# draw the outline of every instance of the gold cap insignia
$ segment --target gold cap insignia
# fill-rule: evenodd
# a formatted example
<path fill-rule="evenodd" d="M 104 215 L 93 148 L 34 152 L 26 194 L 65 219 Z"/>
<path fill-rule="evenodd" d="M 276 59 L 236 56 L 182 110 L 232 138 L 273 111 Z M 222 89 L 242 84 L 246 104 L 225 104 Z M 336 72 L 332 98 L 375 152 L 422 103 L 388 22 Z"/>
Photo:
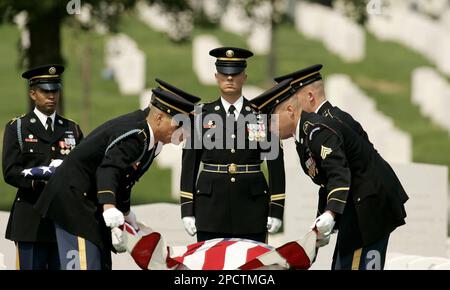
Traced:
<path fill-rule="evenodd" d="M 50 67 L 48 71 L 50 75 L 54 75 L 56 72 L 56 68 L 54 67 Z"/>
<path fill-rule="evenodd" d="M 227 50 L 226 52 L 226 56 L 230 58 L 234 56 L 234 51 L 232 50 Z"/>

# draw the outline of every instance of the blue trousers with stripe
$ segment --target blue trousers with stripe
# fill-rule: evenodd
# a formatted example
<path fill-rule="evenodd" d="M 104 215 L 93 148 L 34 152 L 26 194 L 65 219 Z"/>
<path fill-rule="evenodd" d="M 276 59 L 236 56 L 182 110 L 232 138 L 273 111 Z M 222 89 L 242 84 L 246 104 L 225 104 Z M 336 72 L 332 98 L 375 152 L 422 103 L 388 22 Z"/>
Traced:
<path fill-rule="evenodd" d="M 335 270 L 383 270 L 384 268 L 389 236 L 388 236 L 372 244 L 356 250 L 352 253 L 344 255 L 340 254 L 338 248 L 338 244 L 336 244 L 335 253 L 334 251 L 332 269 Z"/>
<path fill-rule="evenodd" d="M 56 270 L 60 269 L 57 242 L 16 242 L 16 270 Z"/>
<path fill-rule="evenodd" d="M 61 266 L 61 270 L 98 270 L 102 269 L 101 256 L 101 251 L 96 245 L 89 241 L 84 239 L 84 238 L 73 235 L 62 228 L 59 225 L 55 224 L 56 233 L 60 264 Z"/>

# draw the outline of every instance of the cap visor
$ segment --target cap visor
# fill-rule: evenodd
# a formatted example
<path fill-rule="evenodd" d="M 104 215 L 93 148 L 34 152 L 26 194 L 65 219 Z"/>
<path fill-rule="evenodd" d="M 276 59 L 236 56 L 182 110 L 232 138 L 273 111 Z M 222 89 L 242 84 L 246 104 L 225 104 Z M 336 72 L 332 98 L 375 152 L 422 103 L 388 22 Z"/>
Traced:
<path fill-rule="evenodd" d="M 220 73 L 227 75 L 233 75 L 238 74 L 245 70 L 245 67 L 240 67 L 222 66 L 217 66 L 217 71 Z"/>
<path fill-rule="evenodd" d="M 59 83 L 45 83 L 41 84 L 37 84 L 37 88 L 38 87 L 44 90 L 54 91 L 55 90 L 60 90 L 61 86 Z"/>

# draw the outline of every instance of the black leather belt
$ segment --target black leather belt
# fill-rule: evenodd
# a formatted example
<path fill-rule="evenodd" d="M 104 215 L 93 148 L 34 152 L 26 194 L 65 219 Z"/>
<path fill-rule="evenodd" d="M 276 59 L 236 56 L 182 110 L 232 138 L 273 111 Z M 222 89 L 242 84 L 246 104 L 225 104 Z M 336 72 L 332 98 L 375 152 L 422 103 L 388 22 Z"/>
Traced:
<path fill-rule="evenodd" d="M 261 168 L 259 164 L 242 165 L 238 165 L 233 163 L 231 164 L 226 165 L 218 164 L 203 164 L 203 171 L 209 172 L 220 173 L 228 173 L 232 174 L 243 173 L 256 173 L 261 171 Z"/>

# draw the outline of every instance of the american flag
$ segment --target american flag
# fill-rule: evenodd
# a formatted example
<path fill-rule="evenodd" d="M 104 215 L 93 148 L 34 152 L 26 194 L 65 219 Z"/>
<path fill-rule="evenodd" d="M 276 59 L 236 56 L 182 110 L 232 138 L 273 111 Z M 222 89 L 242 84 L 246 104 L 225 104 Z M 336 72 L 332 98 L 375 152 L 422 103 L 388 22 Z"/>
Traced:
<path fill-rule="evenodd" d="M 22 170 L 22 175 L 27 178 L 35 180 L 41 180 L 46 181 L 44 180 L 49 180 L 50 178 L 54 173 L 57 167 L 51 166 L 41 166 L 37 167 L 34 167 Z"/>
<path fill-rule="evenodd" d="M 316 233 L 312 230 L 301 239 L 287 243 L 279 247 L 275 248 L 270 245 L 250 240 L 234 238 L 228 239 L 214 239 L 196 243 L 186 246 L 168 246 L 160 234 L 141 224 L 138 232 L 129 225 L 125 223 L 122 229 L 124 233 L 123 237 L 126 243 L 127 250 L 141 269 L 156 270 L 166 269 L 207 270 L 229 270 L 278 269 L 309 269 L 315 256 Z"/>

